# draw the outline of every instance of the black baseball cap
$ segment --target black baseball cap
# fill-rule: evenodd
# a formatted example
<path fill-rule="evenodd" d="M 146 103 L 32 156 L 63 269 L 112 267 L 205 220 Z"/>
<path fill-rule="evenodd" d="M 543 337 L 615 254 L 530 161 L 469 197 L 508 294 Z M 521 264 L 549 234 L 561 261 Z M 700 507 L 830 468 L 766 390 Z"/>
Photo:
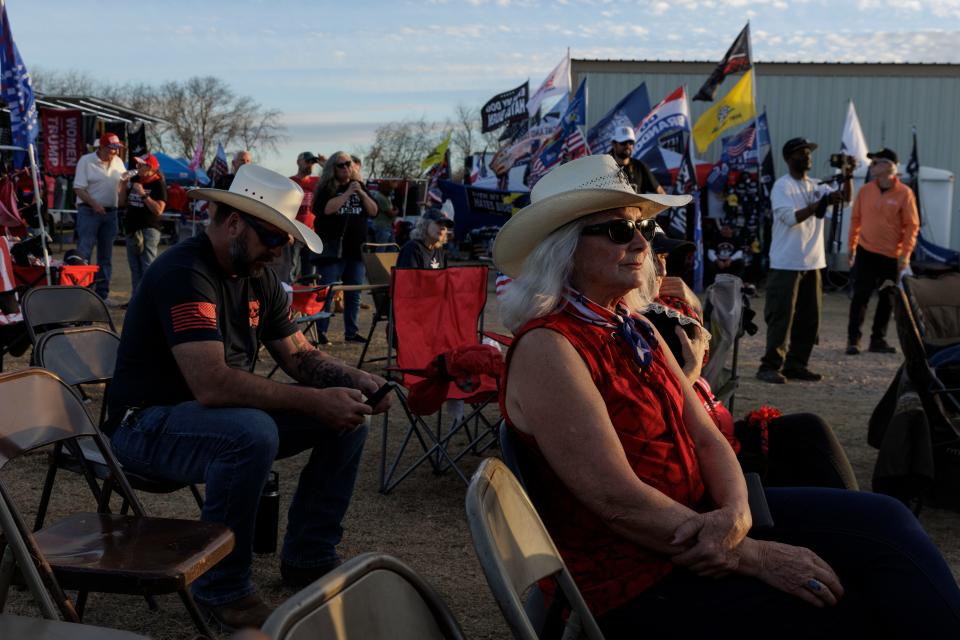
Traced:
<path fill-rule="evenodd" d="M 299 154 L 298 159 L 308 163 L 315 163 L 319 162 L 318 157 L 312 152 L 306 151 Z"/>
<path fill-rule="evenodd" d="M 812 151 L 816 149 L 818 145 L 802 137 L 797 137 L 789 140 L 783 145 L 782 152 L 783 157 L 785 158 L 796 151 L 804 148 L 808 148 Z"/>
<path fill-rule="evenodd" d="M 874 160 L 887 160 L 895 164 L 898 164 L 898 155 L 892 150 L 888 148 L 882 148 L 881 150 L 874 152 L 867 153 L 867 158 Z"/>
<path fill-rule="evenodd" d="M 454 221 L 447 216 L 442 210 L 435 208 L 429 208 L 423 214 L 423 218 L 439 223 L 449 228 L 453 228 L 455 226 Z"/>
<path fill-rule="evenodd" d="M 691 250 L 695 249 L 695 244 L 689 241 L 681 239 L 670 238 L 658 224 L 652 243 L 652 249 L 654 254 L 669 254 L 678 249 Z"/>

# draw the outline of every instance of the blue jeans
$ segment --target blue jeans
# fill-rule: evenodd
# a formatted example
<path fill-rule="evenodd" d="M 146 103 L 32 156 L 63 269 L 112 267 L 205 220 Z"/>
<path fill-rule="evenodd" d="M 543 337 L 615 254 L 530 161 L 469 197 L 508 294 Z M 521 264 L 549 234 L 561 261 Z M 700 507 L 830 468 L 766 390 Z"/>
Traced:
<path fill-rule="evenodd" d="M 342 259 L 332 262 L 321 262 L 317 268 L 317 272 L 321 277 L 320 284 L 340 281 L 346 285 L 352 285 L 363 284 L 365 276 L 365 268 L 362 259 Z M 357 335 L 359 330 L 360 291 L 344 292 L 344 327 L 345 337 L 351 337 Z M 317 321 L 317 330 L 322 333 L 326 333 L 329 325 L 329 319 Z M 333 309 L 324 309 L 330 311 Z"/>
<path fill-rule="evenodd" d="M 111 436 L 111 446 L 121 464 L 132 471 L 177 482 L 206 484 L 206 497 L 201 517 L 202 521 L 223 523 L 233 531 L 237 543 L 230 554 L 193 583 L 192 590 L 197 600 L 210 605 L 224 604 L 256 592 L 251 577 L 253 534 L 259 498 L 274 460 L 286 458 L 311 448 L 311 455 L 303 469 L 288 514 L 288 523 L 281 556 L 286 563 L 303 568 L 323 566 L 336 559 L 336 547 L 342 537 L 341 523 L 350 502 L 367 430 L 364 426 L 343 435 L 332 431 L 310 418 L 289 414 L 271 414 L 252 408 L 206 408 L 194 400 L 176 405 L 148 407 L 121 424 Z"/>
<path fill-rule="evenodd" d="M 96 280 L 95 291 L 101 298 L 106 299 L 109 293 L 109 286 L 112 274 L 112 257 L 113 243 L 119 232 L 117 208 L 106 208 L 106 215 L 100 215 L 94 212 L 92 208 L 84 204 L 78 204 L 76 221 L 77 251 L 90 263 L 95 246 L 97 254 L 97 264 L 100 268 Z"/>
<path fill-rule="evenodd" d="M 846 593 L 835 607 L 817 608 L 748 576 L 730 575 L 720 579 L 699 577 L 679 567 L 637 598 L 598 619 L 606 639 L 635 638 L 640 624 L 646 636 L 668 635 L 690 637 L 785 638 L 937 638 L 960 637 L 960 590 L 941 554 L 916 519 L 900 502 L 886 496 L 834 489 L 784 488 L 766 490 L 775 528 L 757 537 L 809 548 L 826 561 L 838 575 Z"/>
<path fill-rule="evenodd" d="M 131 297 L 136 291 L 139 283 L 150 264 L 156 259 L 161 235 L 160 230 L 153 228 L 145 228 L 141 230 L 143 237 L 143 250 L 141 254 L 136 254 L 136 242 L 132 235 L 127 234 L 126 243 L 126 252 L 131 274 Z"/>

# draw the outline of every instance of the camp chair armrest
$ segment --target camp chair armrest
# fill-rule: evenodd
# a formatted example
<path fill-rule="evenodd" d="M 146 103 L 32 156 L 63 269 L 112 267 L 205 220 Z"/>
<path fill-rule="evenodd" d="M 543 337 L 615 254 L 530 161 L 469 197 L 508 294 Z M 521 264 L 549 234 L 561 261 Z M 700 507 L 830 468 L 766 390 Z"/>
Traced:
<path fill-rule="evenodd" d="M 502 345 L 509 347 L 513 341 L 513 337 L 508 335 L 495 332 L 487 331 L 483 331 L 482 335 Z"/>
<path fill-rule="evenodd" d="M 388 288 L 390 286 L 385 284 L 377 285 L 364 284 L 352 285 L 346 285 L 339 283 L 332 283 L 332 287 L 334 291 L 342 291 L 346 292 L 361 291 L 369 291 Z"/>

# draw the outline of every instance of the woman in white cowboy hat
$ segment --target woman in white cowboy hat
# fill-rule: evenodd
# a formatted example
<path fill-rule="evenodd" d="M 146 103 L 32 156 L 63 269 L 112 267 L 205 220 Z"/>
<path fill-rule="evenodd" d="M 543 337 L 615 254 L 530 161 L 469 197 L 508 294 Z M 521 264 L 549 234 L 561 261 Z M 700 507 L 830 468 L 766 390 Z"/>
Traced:
<path fill-rule="evenodd" d="M 752 523 L 744 480 L 731 447 L 711 422 L 671 353 L 660 347 L 661 337 L 642 319 L 630 315 L 620 301 L 633 289 L 649 300 L 655 295 L 656 274 L 649 254 L 656 212 L 686 203 L 690 198 L 635 193 L 614 161 L 607 155 L 582 158 L 555 169 L 535 185 L 530 204 L 505 224 L 494 244 L 494 261 L 513 281 L 500 300 L 502 320 L 515 333 L 501 387 L 501 409 L 509 427 L 519 439 L 526 488 L 607 639 L 657 634 L 689 636 L 727 631 L 740 637 L 845 632 L 852 638 L 874 625 L 895 635 L 956 629 L 960 621 L 960 591 L 941 556 L 903 505 L 882 496 L 826 489 L 782 489 L 767 493 L 776 527 L 767 535 L 784 542 L 747 538 Z"/>

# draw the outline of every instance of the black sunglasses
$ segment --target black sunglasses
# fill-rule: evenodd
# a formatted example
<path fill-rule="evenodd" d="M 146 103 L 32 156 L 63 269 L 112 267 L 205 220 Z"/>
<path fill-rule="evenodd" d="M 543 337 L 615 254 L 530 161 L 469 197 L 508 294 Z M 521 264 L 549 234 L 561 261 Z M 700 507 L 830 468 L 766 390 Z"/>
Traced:
<path fill-rule="evenodd" d="M 289 235 L 281 231 L 274 231 L 269 229 L 255 217 L 250 215 L 241 213 L 240 216 L 255 232 L 263 245 L 268 248 L 275 248 L 285 246 L 289 241 Z"/>
<path fill-rule="evenodd" d="M 607 235 L 610 240 L 617 244 L 627 244 L 633 240 L 636 230 L 649 244 L 653 239 L 657 229 L 656 220 L 652 218 L 639 221 L 619 218 L 602 223 L 587 226 L 582 229 L 582 235 Z"/>
<path fill-rule="evenodd" d="M 347 162 L 338 163 L 334 166 L 337 168 L 343 169 L 344 168 L 348 168 L 351 166 L 352 162 L 349 161 Z"/>

